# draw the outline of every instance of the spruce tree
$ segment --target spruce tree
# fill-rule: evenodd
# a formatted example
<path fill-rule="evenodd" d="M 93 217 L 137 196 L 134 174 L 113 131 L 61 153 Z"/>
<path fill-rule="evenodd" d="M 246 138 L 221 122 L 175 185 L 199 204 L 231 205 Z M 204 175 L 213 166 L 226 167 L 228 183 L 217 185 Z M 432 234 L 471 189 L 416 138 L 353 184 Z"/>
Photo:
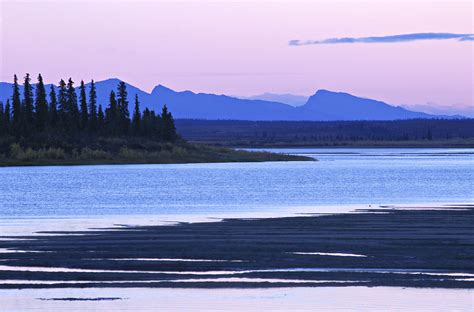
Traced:
<path fill-rule="evenodd" d="M 88 124 L 88 118 L 89 116 L 87 103 L 86 96 L 86 92 L 85 88 L 84 81 L 81 80 L 80 89 L 80 114 L 81 118 L 80 127 L 83 130 L 87 128 Z"/>
<path fill-rule="evenodd" d="M 97 118 L 97 130 L 100 134 L 104 129 L 105 125 L 105 118 L 101 103 L 100 105 L 99 103 Z"/>
<path fill-rule="evenodd" d="M 133 118 L 132 123 L 132 131 L 134 135 L 139 135 L 140 133 L 141 125 L 140 120 L 141 122 L 141 115 L 139 101 L 137 93 L 135 96 L 135 102 Z"/>
<path fill-rule="evenodd" d="M 0 136 L 4 135 L 6 132 L 5 120 L 4 115 L 4 105 L 2 101 L 0 101 Z"/>
<path fill-rule="evenodd" d="M 11 128 L 11 112 L 10 101 L 11 100 L 7 99 L 6 104 L 4 110 L 4 122 L 6 129 L 6 133 L 10 133 L 9 132 Z"/>
<path fill-rule="evenodd" d="M 20 136 L 29 136 L 34 128 L 39 131 L 54 130 L 59 134 L 64 133 L 74 136 L 85 132 L 86 130 L 108 136 L 129 135 L 142 136 L 167 141 L 173 141 L 179 138 L 176 131 L 173 117 L 165 104 L 160 115 L 147 108 L 142 114 L 140 108 L 140 103 L 137 93 L 135 97 L 133 117 L 130 121 L 129 104 L 127 97 L 126 83 L 119 82 L 117 93 L 110 91 L 109 104 L 104 114 L 103 108 L 100 104 L 97 110 L 97 100 L 96 87 L 92 79 L 88 96 L 84 81 L 80 81 L 79 100 L 71 77 L 67 82 L 60 80 L 57 95 L 55 87 L 51 85 L 48 102 L 43 77 L 39 73 L 34 98 L 30 75 L 26 74 L 24 84 L 24 101 L 20 100 L 20 89 L 16 75 L 14 75 L 13 93 L 12 98 L 13 107 L 10 106 L 10 99 L 7 100 L 6 105 L 0 102 L 0 134 L 11 133 Z"/>
<path fill-rule="evenodd" d="M 77 102 L 77 95 L 75 91 L 74 83 L 70 77 L 67 84 L 67 115 L 66 119 L 68 123 L 68 129 L 71 134 L 75 134 L 80 126 L 80 116 L 78 107 Z"/>
<path fill-rule="evenodd" d="M 128 107 L 129 103 L 127 97 L 128 94 L 126 88 L 126 84 L 122 81 L 121 81 L 118 86 L 117 91 L 117 106 L 119 118 L 119 124 L 120 132 L 123 134 L 127 133 L 130 122 L 130 118 L 129 109 Z"/>
<path fill-rule="evenodd" d="M 50 93 L 49 94 L 50 98 L 49 113 L 49 123 L 52 128 L 53 128 L 57 127 L 58 123 L 57 100 L 55 89 L 53 85 L 51 85 Z"/>
<path fill-rule="evenodd" d="M 22 113 L 22 107 L 20 97 L 19 87 L 18 83 L 18 79 L 16 75 L 14 75 L 13 91 L 12 100 L 12 105 L 13 123 L 13 127 L 15 131 L 19 131 L 21 129 Z M 17 132 L 18 136 L 20 133 Z"/>
<path fill-rule="evenodd" d="M 24 127 L 27 132 L 31 130 L 34 125 L 34 113 L 33 96 L 33 92 L 32 88 L 31 83 L 30 84 L 31 79 L 28 72 L 24 78 L 24 100 L 23 104 L 24 116 Z"/>
<path fill-rule="evenodd" d="M 433 138 L 432 132 L 431 129 L 428 129 L 426 137 L 428 140 L 432 140 Z"/>
<path fill-rule="evenodd" d="M 151 122 L 151 129 L 152 137 L 156 139 L 162 140 L 163 138 L 163 125 L 162 118 L 160 114 L 156 114 L 154 110 L 151 110 L 150 118 Z"/>
<path fill-rule="evenodd" d="M 36 123 L 38 130 L 42 131 L 46 128 L 48 121 L 48 105 L 46 97 L 46 93 L 45 88 L 41 74 L 38 74 L 38 83 L 36 87 L 35 106 L 36 104 Z"/>
<path fill-rule="evenodd" d="M 174 122 L 172 115 L 168 110 L 166 105 L 164 105 L 162 111 L 161 117 L 162 123 L 162 138 L 166 141 L 174 141 L 177 137 L 176 130 Z"/>
<path fill-rule="evenodd" d="M 149 109 L 147 108 L 145 108 L 141 122 L 141 128 L 143 135 L 147 137 L 151 136 L 151 113 Z"/>
<path fill-rule="evenodd" d="M 97 112 L 97 100 L 96 89 L 95 85 L 94 80 L 91 80 L 90 86 L 89 97 L 89 129 L 94 133 L 97 129 L 97 122 L 98 124 L 97 117 L 98 119 Z"/>
<path fill-rule="evenodd" d="M 61 79 L 59 83 L 58 98 L 58 107 L 57 111 L 58 115 L 58 122 L 59 126 L 62 130 L 66 130 L 67 125 L 69 127 L 67 118 L 68 114 L 67 92 L 65 80 Z"/>
<path fill-rule="evenodd" d="M 119 134 L 117 130 L 120 128 L 120 122 L 119 115 L 116 98 L 115 93 L 114 91 L 111 91 L 109 98 L 109 106 L 105 111 L 105 122 L 107 130 L 110 134 L 115 135 Z"/>

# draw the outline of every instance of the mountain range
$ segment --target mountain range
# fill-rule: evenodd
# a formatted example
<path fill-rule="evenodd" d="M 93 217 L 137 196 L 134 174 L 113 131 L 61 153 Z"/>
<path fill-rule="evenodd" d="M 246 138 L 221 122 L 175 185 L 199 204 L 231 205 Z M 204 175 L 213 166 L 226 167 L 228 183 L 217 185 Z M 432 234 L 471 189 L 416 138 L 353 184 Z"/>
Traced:
<path fill-rule="evenodd" d="M 289 121 L 303 120 L 308 121 L 355 120 L 390 120 L 424 118 L 428 119 L 439 118 L 464 118 L 460 116 L 435 115 L 419 112 L 411 111 L 403 107 L 395 106 L 376 100 L 358 97 L 347 93 L 324 90 L 318 90 L 315 94 L 308 98 L 305 104 L 297 107 L 276 101 L 249 98 L 245 99 L 223 95 L 196 93 L 189 91 L 176 91 L 161 85 L 156 86 L 150 94 L 132 85 L 126 84 L 130 103 L 129 112 L 133 111 L 135 93 L 138 95 L 142 109 L 147 107 L 158 112 L 165 103 L 175 117 L 184 119 L 233 120 L 257 120 L 266 121 L 270 120 Z M 120 80 L 114 78 L 96 82 L 97 96 L 97 103 L 102 105 L 104 109 L 107 106 L 110 92 L 116 89 Z M 12 83 L 0 82 L 0 101 L 6 102 L 7 98 L 11 98 L 12 90 Z M 46 85 L 48 93 L 51 85 Z M 89 84 L 85 84 L 88 89 Z M 20 92 L 24 91 L 20 87 Z"/>
<path fill-rule="evenodd" d="M 309 97 L 309 96 L 296 95 L 292 94 L 282 94 L 268 93 L 269 92 L 261 94 L 250 96 L 249 97 L 235 96 L 236 97 L 241 99 L 260 100 L 270 101 L 274 102 L 278 102 L 290 105 L 295 107 L 304 105 L 307 101 Z"/>

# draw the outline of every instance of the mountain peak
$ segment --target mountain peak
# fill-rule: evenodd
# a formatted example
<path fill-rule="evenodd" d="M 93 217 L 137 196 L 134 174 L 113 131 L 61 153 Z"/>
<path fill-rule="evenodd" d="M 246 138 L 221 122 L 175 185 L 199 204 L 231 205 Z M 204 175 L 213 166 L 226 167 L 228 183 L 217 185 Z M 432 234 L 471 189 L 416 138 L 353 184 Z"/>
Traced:
<path fill-rule="evenodd" d="M 415 112 L 399 107 L 395 107 L 383 102 L 355 96 L 342 92 L 335 92 L 324 89 L 319 90 L 307 100 L 306 104 L 297 107 L 293 107 L 282 103 L 273 98 L 259 99 L 258 101 L 240 99 L 223 95 L 196 93 L 189 91 L 175 91 L 162 85 L 157 85 L 150 94 L 127 83 L 127 88 L 130 97 L 129 110 L 134 110 L 133 96 L 138 95 L 141 107 L 159 111 L 163 104 L 167 104 L 176 118 L 251 120 L 392 120 L 401 119 L 450 117 L 448 116 L 438 116 Z M 116 78 L 112 78 L 96 82 L 97 102 L 105 108 L 108 104 L 111 90 L 116 90 L 118 83 L 123 80 Z M 12 83 L 2 83 L 0 87 L 0 101 L 6 102 L 6 99 L 10 98 L 12 93 Z M 275 95 L 280 100 L 287 98 L 291 95 Z"/>
<path fill-rule="evenodd" d="M 163 85 L 159 84 L 158 85 L 154 87 L 151 93 L 151 94 L 166 93 L 175 93 L 175 91 Z"/>
<path fill-rule="evenodd" d="M 103 80 L 99 81 L 95 81 L 95 83 L 99 83 L 112 84 L 117 84 L 121 82 L 122 82 L 122 80 L 118 78 L 110 78 Z"/>
<path fill-rule="evenodd" d="M 318 114 L 330 116 L 336 120 L 386 120 L 418 118 L 430 118 L 427 114 L 409 111 L 400 107 L 392 106 L 384 102 L 366 98 L 358 97 L 348 93 L 342 92 L 335 92 L 323 89 L 321 89 L 308 99 L 308 101 L 303 107 Z"/>
<path fill-rule="evenodd" d="M 281 103 L 293 106 L 300 106 L 304 105 L 307 101 L 309 97 L 307 96 L 298 95 L 287 93 L 278 94 L 278 93 L 265 92 L 265 93 L 248 97 L 236 97 L 238 98 L 252 100 L 260 100 L 274 102 Z"/>
<path fill-rule="evenodd" d="M 332 93 L 338 93 L 340 92 L 336 92 L 325 89 L 318 89 L 315 94 L 315 95 L 317 94 Z"/>
<path fill-rule="evenodd" d="M 314 95 L 312 96 L 348 96 L 354 98 L 358 98 L 358 97 L 348 93 L 344 92 L 327 90 L 328 89 L 318 89 Z"/>

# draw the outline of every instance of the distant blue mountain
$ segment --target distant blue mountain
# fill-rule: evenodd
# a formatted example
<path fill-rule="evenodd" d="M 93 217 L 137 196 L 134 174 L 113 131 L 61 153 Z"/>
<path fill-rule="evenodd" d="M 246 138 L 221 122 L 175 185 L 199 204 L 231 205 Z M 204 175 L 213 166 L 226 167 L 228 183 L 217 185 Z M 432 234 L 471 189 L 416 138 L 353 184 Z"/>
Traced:
<path fill-rule="evenodd" d="M 128 110 L 133 111 L 135 93 L 139 98 L 142 110 L 147 107 L 158 112 L 165 103 L 176 118 L 199 119 L 267 120 L 286 120 L 290 121 L 301 120 L 309 121 L 326 120 L 389 120 L 423 118 L 464 118 L 460 116 L 432 115 L 424 113 L 411 111 L 401 107 L 396 107 L 383 102 L 354 96 L 350 94 L 325 90 L 320 90 L 310 97 L 304 105 L 297 107 L 274 101 L 243 99 L 222 95 L 199 93 L 188 91 L 178 92 L 161 85 L 156 86 L 150 94 L 132 85 L 127 84 L 130 105 Z M 115 78 L 96 82 L 97 94 L 97 102 L 105 108 L 108 104 L 110 92 L 117 89 L 119 79 Z M 6 99 L 11 97 L 12 89 L 12 84 L 2 82 L 0 86 L 0 101 L 6 102 Z M 50 85 L 47 85 L 47 92 L 49 93 Z M 86 84 L 87 91 L 90 84 Z M 23 92 L 22 86 L 19 92 Z"/>
<path fill-rule="evenodd" d="M 263 93 L 263 94 L 256 95 L 248 97 L 237 97 L 241 99 L 260 100 L 276 102 L 287 104 L 293 106 L 300 106 L 304 105 L 307 101 L 309 97 L 300 95 L 288 94 Z"/>
<path fill-rule="evenodd" d="M 257 100 L 244 100 L 223 95 L 208 94 L 202 93 L 194 93 L 189 91 L 177 92 L 160 85 L 155 87 L 151 94 L 159 106 L 166 104 L 174 115 L 178 118 L 207 119 L 223 119 L 246 120 L 298 120 L 300 117 L 293 107 L 282 103 Z"/>
<path fill-rule="evenodd" d="M 105 80 L 96 82 L 95 81 L 97 98 L 97 104 L 102 105 L 103 109 L 108 105 L 109 101 L 110 92 L 114 90 L 117 94 L 117 86 L 121 80 L 114 78 Z M 157 102 L 152 98 L 150 94 L 134 86 L 127 83 L 127 88 L 130 112 L 133 112 L 135 94 L 137 94 L 142 108 L 145 109 L 145 107 L 154 108 L 158 108 L 158 106 L 153 104 Z M 0 101 L 6 103 L 6 98 L 11 98 L 12 92 L 12 84 L 10 83 L 0 82 Z M 51 84 L 45 85 L 48 98 L 50 92 Z M 90 83 L 85 84 L 87 93 L 88 95 L 90 88 Z M 23 86 L 20 84 L 20 92 L 22 98 L 23 96 Z M 79 98 L 79 90 L 78 85 L 75 85 L 78 98 Z M 53 85 L 57 93 L 59 87 Z"/>
<path fill-rule="evenodd" d="M 307 103 L 302 108 L 310 114 L 319 116 L 323 120 L 389 120 L 404 119 L 427 118 L 433 118 L 440 117 L 420 112 L 413 112 L 401 107 L 392 106 L 380 101 L 357 97 L 347 93 L 339 92 L 334 92 L 326 90 L 318 90 L 315 94 L 308 99 Z"/>

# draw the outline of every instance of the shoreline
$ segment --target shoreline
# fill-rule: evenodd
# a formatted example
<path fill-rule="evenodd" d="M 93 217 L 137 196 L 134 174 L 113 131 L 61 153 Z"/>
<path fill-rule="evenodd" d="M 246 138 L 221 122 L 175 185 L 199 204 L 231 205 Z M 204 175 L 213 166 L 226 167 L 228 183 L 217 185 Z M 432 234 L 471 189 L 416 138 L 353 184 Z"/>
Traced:
<path fill-rule="evenodd" d="M 257 160 L 246 160 L 214 161 L 185 161 L 155 162 L 152 161 L 148 162 L 139 161 L 135 162 L 129 161 L 107 161 L 101 162 L 93 161 L 87 162 L 89 161 L 55 162 L 50 162 L 50 159 L 44 162 L 32 162 L 8 163 L 8 164 L 0 162 L 0 168 L 23 167 L 43 167 L 80 166 L 91 166 L 136 165 L 163 165 L 186 164 L 207 164 L 240 163 L 249 163 L 272 162 L 306 161 L 319 161 L 316 159 L 311 157 L 292 155 L 288 155 L 280 154 L 284 156 L 279 159 Z M 296 156 L 294 157 L 287 157 L 285 156 Z"/>
<path fill-rule="evenodd" d="M 313 157 L 265 152 L 254 152 L 229 148 L 210 146 L 202 144 L 194 144 L 184 141 L 172 142 L 164 142 L 124 137 L 126 138 L 98 138 L 94 140 L 82 142 L 60 142 L 55 144 L 48 142 L 18 142 L 13 139 L 0 142 L 0 167 L 33 166 L 46 166 L 128 164 L 169 164 L 192 163 L 214 163 L 247 162 L 292 161 L 317 161 Z"/>
<path fill-rule="evenodd" d="M 185 158 L 148 160 L 140 159 L 133 160 L 129 159 L 65 159 L 61 160 L 55 159 L 40 159 L 36 160 L 20 161 L 9 159 L 0 159 L 0 168 L 15 167 L 33 167 L 64 166 L 89 166 L 112 165 L 137 165 L 170 164 L 189 164 L 212 163 L 216 164 L 221 163 L 240 163 L 263 162 L 277 162 L 300 161 L 318 161 L 314 158 L 300 155 L 281 154 L 266 152 L 239 151 L 229 148 L 229 152 L 218 156 L 214 159 L 205 159 L 199 158 L 193 159 Z"/>
<path fill-rule="evenodd" d="M 472 263 L 474 240 L 474 205 L 467 204 L 448 207 L 434 207 L 417 210 L 397 209 L 391 206 L 377 209 L 363 209 L 353 214 L 336 214 L 255 219 L 227 219 L 217 222 L 179 223 L 175 225 L 137 226 L 103 229 L 92 229 L 80 232 L 58 231 L 25 236 L 6 237 L 14 240 L 1 240 L 0 288 L 102 287 L 203 288 L 248 288 L 352 286 L 389 286 L 443 288 L 474 288 L 474 267 Z M 13 279 L 13 284 L 5 282 Z"/>
<path fill-rule="evenodd" d="M 474 149 L 474 145 L 470 146 L 394 146 L 386 145 L 388 146 L 370 145 L 353 146 L 347 145 L 333 145 L 335 146 L 327 145 L 286 145 L 272 145 L 264 146 L 266 145 L 258 146 L 260 145 L 238 146 L 229 145 L 225 147 L 236 149 L 257 150 L 290 149 L 342 149 L 395 149 L 406 149 L 410 150 L 421 149 L 425 150 L 430 149 L 440 150 L 449 149 L 449 150 L 456 149 L 465 150 Z"/>
<path fill-rule="evenodd" d="M 233 213 L 229 212 L 209 212 L 172 214 L 168 213 L 160 214 L 113 214 L 87 215 L 31 216 L 0 216 L 0 228 L 2 228 L 2 236 L 22 236 L 35 234 L 39 232 L 60 231 L 67 229 L 71 231 L 86 231 L 92 229 L 109 229 L 113 228 L 120 229 L 125 227 L 175 225 L 182 223 L 209 223 L 220 222 L 227 219 L 255 219 L 284 218 L 338 214 L 351 214 L 371 208 L 379 208 L 405 210 L 441 209 L 448 210 L 452 206 L 464 206 L 472 204 L 462 201 L 452 202 L 396 202 L 388 204 L 326 204 L 279 207 L 275 209 L 264 209 L 257 212 L 253 210 Z"/>
<path fill-rule="evenodd" d="M 245 148 L 254 149 L 263 148 L 267 149 L 278 148 L 336 148 L 380 148 L 408 148 L 406 149 L 415 148 L 424 148 L 428 149 L 433 148 L 440 149 L 449 148 L 470 149 L 474 148 L 474 142 L 453 143 L 437 142 L 433 143 L 429 142 L 412 141 L 404 142 L 387 143 L 386 141 L 374 142 L 370 143 L 364 142 L 357 143 L 351 142 L 332 142 L 324 143 L 312 142 L 306 143 L 298 142 L 294 144 L 282 143 L 269 143 L 247 144 L 239 142 L 232 143 L 228 142 L 212 141 L 191 141 L 190 142 L 198 144 L 205 144 L 218 147 L 239 148 Z"/>

